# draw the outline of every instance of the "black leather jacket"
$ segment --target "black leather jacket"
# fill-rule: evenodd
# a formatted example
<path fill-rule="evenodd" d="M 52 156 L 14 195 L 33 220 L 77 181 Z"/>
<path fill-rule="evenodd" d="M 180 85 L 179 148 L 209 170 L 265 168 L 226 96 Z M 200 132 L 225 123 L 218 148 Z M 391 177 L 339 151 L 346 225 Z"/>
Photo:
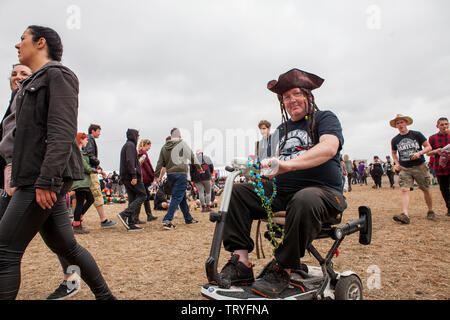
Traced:
<path fill-rule="evenodd" d="M 17 108 L 16 115 L 16 126 L 12 166 L 11 187 L 20 187 L 32 185 L 37 188 L 49 190 L 59 193 L 65 181 L 83 179 L 83 170 L 81 156 L 75 140 L 77 129 L 78 101 L 79 84 L 76 76 L 70 69 L 55 61 L 51 61 L 22 82 L 16 97 Z"/>
<path fill-rule="evenodd" d="M 88 142 L 85 148 L 84 147 L 84 151 L 86 151 L 89 157 L 89 161 L 90 165 L 94 168 L 96 168 L 99 166 L 100 162 L 98 159 L 98 150 L 96 142 L 94 137 L 90 134 L 88 136 Z"/>

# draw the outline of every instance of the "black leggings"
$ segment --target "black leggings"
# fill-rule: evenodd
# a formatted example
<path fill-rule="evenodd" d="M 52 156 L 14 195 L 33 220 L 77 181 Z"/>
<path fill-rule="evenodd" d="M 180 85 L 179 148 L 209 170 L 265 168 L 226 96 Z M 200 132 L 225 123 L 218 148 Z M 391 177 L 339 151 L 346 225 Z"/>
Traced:
<path fill-rule="evenodd" d="M 94 259 L 87 250 L 79 245 L 75 239 L 66 207 L 64 195 L 68 188 L 62 191 L 52 209 L 48 210 L 41 209 L 36 201 L 35 190 L 33 186 L 18 189 L 14 194 L 3 217 L 0 222 L 0 299 L 15 299 L 19 289 L 21 280 L 20 265 L 25 250 L 30 242 L 38 232 L 48 247 L 70 265 L 75 266 L 81 271 L 81 277 L 94 294 L 96 299 L 114 299 Z"/>
<path fill-rule="evenodd" d="M 76 202 L 76 207 L 74 213 L 74 221 L 81 221 L 81 216 L 85 214 L 90 207 L 94 202 L 94 198 L 90 190 L 91 189 L 77 189 L 75 190 Z"/>
<path fill-rule="evenodd" d="M 150 184 L 144 184 L 145 190 L 147 197 L 145 201 L 144 200 L 144 205 L 145 211 L 147 216 L 150 217 L 152 216 L 152 213 L 150 205 L 151 196 L 150 194 L 149 187 L 152 185 Z"/>

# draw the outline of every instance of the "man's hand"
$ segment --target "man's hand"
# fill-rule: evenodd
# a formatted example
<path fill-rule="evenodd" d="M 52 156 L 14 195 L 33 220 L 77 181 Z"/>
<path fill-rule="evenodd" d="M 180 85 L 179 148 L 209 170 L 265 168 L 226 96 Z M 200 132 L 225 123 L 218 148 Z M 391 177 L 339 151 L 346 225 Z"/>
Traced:
<path fill-rule="evenodd" d="M 36 201 L 41 208 L 45 210 L 46 209 L 51 209 L 56 202 L 57 200 L 56 193 L 50 190 L 45 190 L 36 188 L 35 190 L 36 194 Z"/>
<path fill-rule="evenodd" d="M 135 178 L 131 180 L 131 185 L 133 185 L 133 186 L 137 184 L 137 179 Z"/>
<path fill-rule="evenodd" d="M 290 169 L 286 161 L 282 161 L 275 158 L 268 158 L 261 161 L 261 175 L 268 177 L 269 179 L 273 179 L 276 176 L 283 173 L 290 171 Z"/>

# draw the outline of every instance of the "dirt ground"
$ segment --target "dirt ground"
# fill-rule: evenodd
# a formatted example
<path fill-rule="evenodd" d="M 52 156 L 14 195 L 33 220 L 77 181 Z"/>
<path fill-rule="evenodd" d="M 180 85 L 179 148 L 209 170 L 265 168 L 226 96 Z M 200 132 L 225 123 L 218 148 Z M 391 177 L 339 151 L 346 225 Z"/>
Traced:
<path fill-rule="evenodd" d="M 410 211 L 411 225 L 400 225 L 393 221 L 392 216 L 401 212 L 400 192 L 397 186 L 395 190 L 386 187 L 377 191 L 368 186 L 355 185 L 352 192 L 346 192 L 348 207 L 344 214 L 343 223 L 358 218 L 358 207 L 362 205 L 371 207 L 373 219 L 373 232 L 372 243 L 368 246 L 359 245 L 357 234 L 349 235 L 341 245 L 339 257 L 333 259 L 336 271 L 354 270 L 361 278 L 364 288 L 364 298 L 372 300 L 399 299 L 450 299 L 450 217 L 445 216 L 446 210 L 438 186 L 432 186 L 433 202 L 437 217 L 435 222 L 426 219 L 426 208 L 421 190 L 415 189 L 411 194 Z M 180 212 L 174 220 L 177 230 L 163 230 L 161 222 L 164 212 L 155 211 L 158 220 L 146 224 L 142 232 L 127 232 L 120 223 L 114 228 L 102 230 L 97 213 L 92 207 L 86 214 L 84 224 L 91 232 L 86 235 L 76 235 L 77 239 L 95 258 L 109 286 L 118 299 L 159 300 L 203 299 L 199 290 L 206 281 L 204 263 L 209 254 L 214 225 L 209 220 L 209 215 L 193 210 L 193 215 L 200 223 L 186 226 Z M 22 281 L 18 299 L 44 299 L 62 282 L 62 272 L 57 258 L 45 245 L 39 235 L 33 239 L 22 260 Z M 257 259 L 255 252 L 251 253 L 251 259 L 256 265 L 254 270 L 256 275 L 271 258 L 271 246 L 264 240 L 265 259 Z M 105 205 L 106 216 L 118 222 L 117 214 L 124 208 L 124 204 Z M 94 298 L 86 284 L 82 283 L 81 291 L 71 299 L 78 300 L 90 300 Z M 322 254 L 329 249 L 332 240 L 326 239 L 313 242 Z M 310 265 L 317 265 L 315 259 L 307 254 L 302 261 Z M 221 250 L 220 269 L 229 257 L 228 253 Z M 141 219 L 146 215 L 142 208 Z"/>

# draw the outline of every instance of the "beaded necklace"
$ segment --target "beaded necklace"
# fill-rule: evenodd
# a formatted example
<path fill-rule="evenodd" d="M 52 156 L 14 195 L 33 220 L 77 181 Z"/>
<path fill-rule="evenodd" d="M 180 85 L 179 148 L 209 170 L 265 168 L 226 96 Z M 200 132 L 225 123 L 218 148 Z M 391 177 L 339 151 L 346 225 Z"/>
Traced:
<path fill-rule="evenodd" d="M 255 160 L 250 157 L 248 159 L 248 166 L 250 169 L 249 175 L 255 192 L 261 199 L 262 207 L 266 210 L 268 219 L 268 224 L 270 240 L 271 244 L 274 246 L 273 253 L 274 254 L 276 249 L 281 245 L 284 239 L 284 229 L 277 224 L 273 222 L 273 218 L 272 203 L 277 194 L 276 178 L 272 178 L 272 185 L 273 191 L 270 197 L 267 196 L 263 187 L 261 175 L 261 163 L 259 157 Z M 274 235 L 278 232 L 281 236 L 281 240 L 279 242 Z"/>

